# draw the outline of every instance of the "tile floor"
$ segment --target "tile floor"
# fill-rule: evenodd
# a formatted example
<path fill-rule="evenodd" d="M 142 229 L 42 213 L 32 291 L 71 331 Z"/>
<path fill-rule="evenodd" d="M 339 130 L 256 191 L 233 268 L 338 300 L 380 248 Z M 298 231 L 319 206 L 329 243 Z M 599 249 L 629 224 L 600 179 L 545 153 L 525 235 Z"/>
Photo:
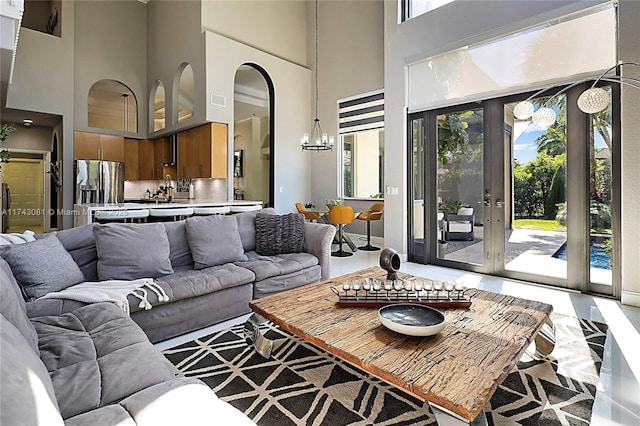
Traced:
<path fill-rule="evenodd" d="M 536 300 L 552 304 L 556 313 L 581 317 L 609 324 L 609 335 L 606 342 L 605 356 L 600 376 L 600 381 L 593 409 L 592 425 L 602 426 L 613 425 L 640 425 L 640 334 L 640 309 L 623 305 L 614 300 L 569 292 L 548 287 L 430 265 L 421 265 L 413 263 L 403 263 L 401 270 L 410 274 L 445 280 L 461 280 L 468 286 Z M 344 258 L 332 258 L 331 275 L 336 276 L 379 264 L 379 252 L 369 252 L 357 251 L 353 256 Z M 161 350 L 190 340 L 194 338 L 245 320 L 246 316 L 219 325 L 157 344 Z"/>

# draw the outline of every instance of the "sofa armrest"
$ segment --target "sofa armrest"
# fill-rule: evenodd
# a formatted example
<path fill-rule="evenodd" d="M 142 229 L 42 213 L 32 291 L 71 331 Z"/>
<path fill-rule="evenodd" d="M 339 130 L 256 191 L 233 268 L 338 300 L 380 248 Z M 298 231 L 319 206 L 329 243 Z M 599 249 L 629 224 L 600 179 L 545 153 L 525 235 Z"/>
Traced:
<path fill-rule="evenodd" d="M 240 411 L 218 398 L 208 386 L 198 379 L 181 377 L 143 389 L 118 403 L 87 412 L 66 420 L 65 426 L 95 424 L 115 424 L 145 426 L 181 425 L 227 425 L 250 426 L 255 424 Z"/>
<path fill-rule="evenodd" d="M 321 268 L 321 279 L 325 280 L 330 278 L 331 245 L 337 229 L 332 225 L 316 223 L 305 222 L 305 243 L 307 252 L 317 257 Z"/>

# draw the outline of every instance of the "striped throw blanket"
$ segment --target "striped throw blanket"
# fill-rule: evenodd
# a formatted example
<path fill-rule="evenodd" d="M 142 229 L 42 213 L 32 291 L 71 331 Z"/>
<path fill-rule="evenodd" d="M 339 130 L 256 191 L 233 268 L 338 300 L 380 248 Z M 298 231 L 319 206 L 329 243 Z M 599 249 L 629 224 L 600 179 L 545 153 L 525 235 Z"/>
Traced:
<path fill-rule="evenodd" d="M 165 291 L 151 278 L 143 278 L 131 281 L 125 280 L 108 280 L 96 282 L 83 282 L 67 288 L 61 291 L 49 293 L 39 299 L 65 299 L 88 303 L 112 302 L 116 304 L 128 314 L 130 313 L 130 308 L 128 300 L 128 295 L 132 295 L 140 300 L 139 307 L 148 310 L 152 308 L 151 304 L 148 300 L 148 290 L 153 292 L 157 295 L 159 302 L 168 302 L 169 298 Z"/>

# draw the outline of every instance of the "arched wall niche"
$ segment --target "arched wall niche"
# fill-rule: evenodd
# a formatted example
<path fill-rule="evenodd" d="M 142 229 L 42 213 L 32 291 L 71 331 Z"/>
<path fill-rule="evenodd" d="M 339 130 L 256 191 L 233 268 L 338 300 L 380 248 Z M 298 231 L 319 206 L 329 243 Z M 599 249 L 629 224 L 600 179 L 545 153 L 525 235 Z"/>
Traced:
<path fill-rule="evenodd" d="M 93 128 L 114 130 L 129 133 L 137 133 L 138 129 L 138 105 L 136 97 L 132 90 L 122 82 L 116 80 L 104 79 L 94 83 L 89 90 L 87 99 L 88 126 Z"/>
<path fill-rule="evenodd" d="M 174 123 L 180 123 L 192 119 L 194 115 L 194 102 L 195 98 L 194 83 L 194 76 L 193 67 L 188 63 L 182 63 L 178 68 L 174 82 L 173 89 Z"/>
<path fill-rule="evenodd" d="M 166 128 L 166 96 L 164 84 L 160 80 L 156 80 L 153 85 L 150 94 L 150 99 L 149 103 L 152 107 L 150 110 L 150 116 L 149 129 L 154 132 L 159 131 Z"/>

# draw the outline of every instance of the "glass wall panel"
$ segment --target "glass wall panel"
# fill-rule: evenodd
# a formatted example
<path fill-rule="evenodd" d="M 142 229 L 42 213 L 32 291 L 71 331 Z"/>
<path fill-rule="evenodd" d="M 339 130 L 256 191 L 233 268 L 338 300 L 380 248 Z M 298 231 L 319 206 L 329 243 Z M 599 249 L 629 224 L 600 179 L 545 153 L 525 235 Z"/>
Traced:
<path fill-rule="evenodd" d="M 483 121 L 483 109 L 476 109 L 440 114 L 437 118 L 437 206 L 432 206 L 432 209 L 437 209 L 437 223 L 439 228 L 436 236 L 437 240 L 438 258 L 479 265 L 483 265 L 484 253 L 482 217 L 484 152 Z"/>
<path fill-rule="evenodd" d="M 613 240 L 614 236 L 612 230 L 612 203 L 613 195 L 612 184 L 613 180 L 612 171 L 612 124 L 611 103 L 608 108 L 595 114 L 591 114 L 589 138 L 589 185 L 590 203 L 589 207 L 590 227 L 590 278 L 592 283 L 612 285 L 612 266 L 611 257 L 614 245 Z M 611 97 L 611 86 L 604 87 Z"/>
<path fill-rule="evenodd" d="M 506 151 L 511 157 L 506 169 L 505 184 L 508 186 L 504 194 L 510 194 L 505 207 L 505 237 L 504 256 L 505 270 L 567 279 L 566 242 L 567 238 L 566 167 L 567 134 L 566 129 L 566 97 L 563 95 L 552 98 L 535 98 L 530 101 L 539 108 L 545 106 L 555 111 L 558 119 L 549 128 L 542 128 L 536 125 L 533 120 L 519 120 L 514 116 L 513 109 L 517 103 L 505 104 L 505 140 L 509 147 Z"/>
<path fill-rule="evenodd" d="M 412 231 L 410 237 L 410 261 L 425 262 L 425 199 L 425 163 L 424 118 L 416 118 L 411 121 L 411 171 L 412 201 L 410 207 L 410 212 Z"/>

